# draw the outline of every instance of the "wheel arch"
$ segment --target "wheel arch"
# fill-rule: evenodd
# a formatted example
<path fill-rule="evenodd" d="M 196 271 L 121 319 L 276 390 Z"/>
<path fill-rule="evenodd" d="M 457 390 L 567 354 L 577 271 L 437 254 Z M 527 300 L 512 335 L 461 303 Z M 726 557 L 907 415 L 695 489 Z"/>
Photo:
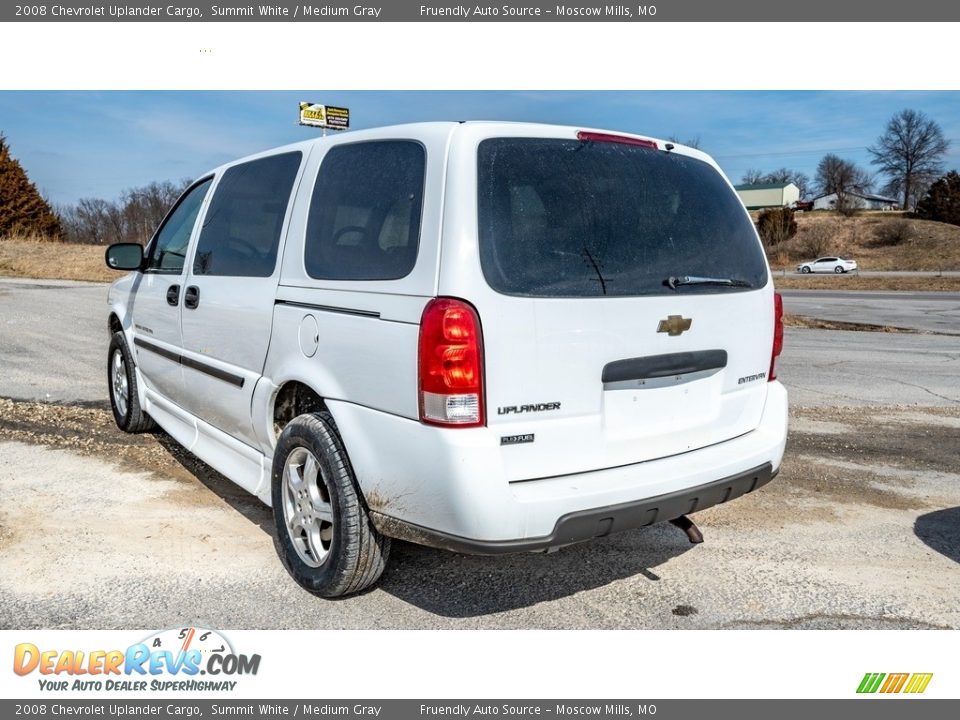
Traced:
<path fill-rule="evenodd" d="M 280 384 L 270 400 L 270 415 L 274 438 L 274 444 L 286 425 L 296 417 L 303 414 L 328 410 L 325 399 L 307 383 L 297 379 L 290 379 Z"/>
<path fill-rule="evenodd" d="M 116 311 L 112 309 L 109 314 L 107 323 L 108 327 L 108 331 L 111 336 L 117 332 L 123 332 L 123 325 Z"/>

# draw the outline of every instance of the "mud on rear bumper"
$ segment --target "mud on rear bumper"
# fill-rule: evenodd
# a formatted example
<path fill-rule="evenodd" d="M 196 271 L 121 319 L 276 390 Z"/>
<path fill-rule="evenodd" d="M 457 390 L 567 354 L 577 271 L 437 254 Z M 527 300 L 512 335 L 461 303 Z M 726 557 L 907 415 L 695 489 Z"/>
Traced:
<path fill-rule="evenodd" d="M 548 536 L 502 541 L 489 541 L 469 539 L 425 528 L 373 511 L 369 514 L 375 526 L 381 533 L 394 538 L 428 546 L 466 554 L 495 555 L 546 550 L 606 536 L 612 533 L 638 528 L 669 520 L 727 502 L 757 489 L 770 482 L 776 475 L 770 462 L 741 473 L 697 486 L 637 501 L 569 513 L 560 518 Z"/>

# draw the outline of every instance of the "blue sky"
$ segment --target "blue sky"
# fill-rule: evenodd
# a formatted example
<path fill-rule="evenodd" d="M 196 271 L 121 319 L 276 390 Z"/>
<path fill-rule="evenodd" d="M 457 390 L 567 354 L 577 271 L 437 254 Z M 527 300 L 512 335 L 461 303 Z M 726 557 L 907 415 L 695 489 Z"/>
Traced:
<path fill-rule="evenodd" d="M 152 181 L 195 177 L 211 167 L 252 152 L 315 136 L 318 131 L 296 126 L 297 102 L 303 100 L 350 107 L 353 129 L 412 121 L 478 119 L 532 121 L 597 127 L 686 140 L 698 136 L 703 149 L 713 155 L 735 183 L 749 167 L 767 171 L 784 165 L 813 175 L 817 162 L 828 151 L 870 167 L 865 147 L 875 141 L 892 114 L 906 107 L 922 110 L 938 122 L 952 143 L 947 168 L 960 168 L 960 92 L 728 91 L 293 91 L 0 92 L 0 128 L 33 181 L 55 203 L 72 203 L 82 197 L 116 198 L 122 190 Z"/>

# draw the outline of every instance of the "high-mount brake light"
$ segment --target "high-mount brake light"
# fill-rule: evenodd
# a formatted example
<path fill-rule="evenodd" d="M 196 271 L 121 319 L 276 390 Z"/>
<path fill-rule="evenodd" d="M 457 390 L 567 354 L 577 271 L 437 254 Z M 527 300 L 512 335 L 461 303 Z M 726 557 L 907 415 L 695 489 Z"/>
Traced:
<path fill-rule="evenodd" d="M 583 142 L 587 142 L 591 141 L 616 143 L 639 146 L 654 149 L 660 149 L 656 141 L 613 134 L 587 131 L 579 131 L 577 134 L 577 139 Z"/>
<path fill-rule="evenodd" d="M 778 293 L 774 293 L 774 322 L 775 320 L 770 369 L 768 375 L 768 381 L 774 381 L 777 377 L 777 361 L 783 349 L 783 337 L 784 333 L 782 296 Z"/>
<path fill-rule="evenodd" d="M 427 304 L 422 314 L 419 339 L 419 400 L 420 418 L 423 423 L 447 427 L 477 427 L 485 424 L 483 381 L 483 358 L 482 331 L 476 310 L 464 301 L 453 298 L 435 298 Z"/>

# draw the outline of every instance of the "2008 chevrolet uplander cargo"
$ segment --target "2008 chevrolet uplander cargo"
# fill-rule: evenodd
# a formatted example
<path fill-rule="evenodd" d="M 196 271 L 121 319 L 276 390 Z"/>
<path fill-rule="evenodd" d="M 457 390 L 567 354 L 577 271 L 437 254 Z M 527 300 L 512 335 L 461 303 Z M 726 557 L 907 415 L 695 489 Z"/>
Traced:
<path fill-rule="evenodd" d="M 774 372 L 782 342 L 781 309 L 757 235 L 743 206 L 713 160 L 696 150 L 641 137 L 542 125 L 491 123 L 429 123 L 357 132 L 295 144 L 230 163 L 201 178 L 183 194 L 146 248 L 117 244 L 106 252 L 109 266 L 132 271 L 110 289 L 109 379 L 115 419 L 124 431 L 142 431 L 156 422 L 186 448 L 274 508 L 279 558 L 299 584 L 327 597 L 355 592 L 374 583 L 384 568 L 392 537 L 463 552 L 494 553 L 549 549 L 673 518 L 740 496 L 768 482 L 779 468 L 786 438 L 787 397 Z"/>

